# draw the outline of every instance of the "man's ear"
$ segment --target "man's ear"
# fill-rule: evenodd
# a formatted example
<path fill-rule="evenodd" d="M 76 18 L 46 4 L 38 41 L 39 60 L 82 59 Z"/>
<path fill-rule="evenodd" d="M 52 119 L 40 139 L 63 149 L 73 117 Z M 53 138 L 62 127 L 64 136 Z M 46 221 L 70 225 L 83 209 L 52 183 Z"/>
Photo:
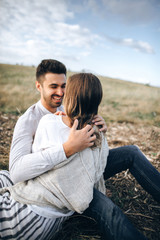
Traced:
<path fill-rule="evenodd" d="M 41 85 L 37 80 L 36 82 L 36 87 L 39 92 L 41 92 Z"/>

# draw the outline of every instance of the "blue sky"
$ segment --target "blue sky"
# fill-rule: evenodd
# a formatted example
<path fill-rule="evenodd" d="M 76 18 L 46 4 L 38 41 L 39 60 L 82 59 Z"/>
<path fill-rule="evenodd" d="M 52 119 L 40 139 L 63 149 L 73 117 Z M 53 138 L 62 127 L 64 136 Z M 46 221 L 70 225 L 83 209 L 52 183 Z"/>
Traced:
<path fill-rule="evenodd" d="M 96 74 L 133 81 L 160 87 L 160 0 L 78 0 L 7 0 L 0 0 L 0 62 L 4 63 L 30 65 L 38 65 L 42 59 L 49 58 L 53 58 L 62 61 L 71 71 L 81 71 L 83 70 L 92 72 Z"/>

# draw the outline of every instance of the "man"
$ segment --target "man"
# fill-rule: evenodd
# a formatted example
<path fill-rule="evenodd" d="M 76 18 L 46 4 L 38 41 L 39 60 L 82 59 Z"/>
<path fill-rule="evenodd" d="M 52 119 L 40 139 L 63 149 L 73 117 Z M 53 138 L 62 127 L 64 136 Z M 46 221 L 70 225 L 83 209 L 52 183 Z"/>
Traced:
<path fill-rule="evenodd" d="M 14 183 L 33 178 L 49 170 L 59 163 L 66 160 L 71 155 L 88 147 L 92 146 L 93 142 L 95 138 L 93 129 L 88 125 L 81 130 L 77 130 L 77 121 L 75 121 L 70 133 L 68 140 L 61 146 L 55 149 L 53 148 L 49 148 L 43 151 L 36 153 L 31 153 L 31 147 L 38 124 L 41 117 L 48 113 L 55 113 L 61 111 L 63 112 L 62 102 L 65 91 L 66 77 L 66 69 L 63 64 L 55 60 L 43 60 L 38 67 L 36 75 L 37 78 L 36 85 L 41 97 L 40 101 L 29 108 L 19 119 L 15 127 L 11 148 L 9 168 L 11 178 Z M 104 178 L 106 179 L 123 170 L 129 169 L 143 187 L 158 201 L 160 201 L 160 175 L 136 146 L 127 146 L 119 148 L 110 150 L 107 165 L 104 174 Z M 119 240 L 128 239 L 146 239 L 132 225 L 117 206 L 108 198 L 95 189 L 94 191 L 94 197 L 88 209 L 83 214 L 94 218 L 97 222 L 101 230 L 104 239 L 114 239 Z M 99 115 L 95 119 L 95 124 L 102 125 L 101 131 L 106 131 L 106 126 L 104 120 Z"/>

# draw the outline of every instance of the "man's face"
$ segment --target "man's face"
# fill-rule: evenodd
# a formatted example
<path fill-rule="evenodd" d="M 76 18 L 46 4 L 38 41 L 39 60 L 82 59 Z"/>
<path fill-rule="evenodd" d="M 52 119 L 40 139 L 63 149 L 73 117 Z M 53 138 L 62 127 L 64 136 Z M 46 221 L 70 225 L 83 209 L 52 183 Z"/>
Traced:
<path fill-rule="evenodd" d="M 44 107 L 50 111 L 51 112 L 56 112 L 57 107 L 59 107 L 62 103 L 63 97 L 64 97 L 66 82 L 66 78 L 65 74 L 60 74 L 49 73 L 45 74 L 42 80 L 44 81 L 40 84 L 39 82 L 36 82 L 36 86 L 39 91 L 40 91 L 41 97 L 41 101 Z"/>

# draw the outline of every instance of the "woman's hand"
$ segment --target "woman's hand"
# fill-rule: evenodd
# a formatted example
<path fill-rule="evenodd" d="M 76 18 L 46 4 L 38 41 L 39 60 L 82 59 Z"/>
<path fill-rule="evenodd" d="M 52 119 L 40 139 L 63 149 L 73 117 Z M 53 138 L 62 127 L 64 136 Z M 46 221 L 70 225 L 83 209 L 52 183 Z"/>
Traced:
<path fill-rule="evenodd" d="M 72 155 L 77 152 L 79 152 L 85 149 L 94 145 L 94 140 L 95 142 L 96 137 L 94 134 L 94 129 L 90 126 L 92 125 L 87 125 L 83 128 L 79 130 L 77 130 L 78 124 L 78 120 L 76 119 L 70 131 L 70 133 L 68 139 L 63 145 L 64 151 L 67 157 L 68 157 Z"/>
<path fill-rule="evenodd" d="M 58 115 L 65 115 L 63 116 L 67 115 L 62 111 L 58 111 L 53 114 Z"/>
<path fill-rule="evenodd" d="M 95 115 L 95 116 L 92 122 L 93 122 L 95 125 L 100 126 L 102 127 L 98 130 L 104 133 L 107 132 L 107 126 L 104 119 L 99 115 Z"/>

